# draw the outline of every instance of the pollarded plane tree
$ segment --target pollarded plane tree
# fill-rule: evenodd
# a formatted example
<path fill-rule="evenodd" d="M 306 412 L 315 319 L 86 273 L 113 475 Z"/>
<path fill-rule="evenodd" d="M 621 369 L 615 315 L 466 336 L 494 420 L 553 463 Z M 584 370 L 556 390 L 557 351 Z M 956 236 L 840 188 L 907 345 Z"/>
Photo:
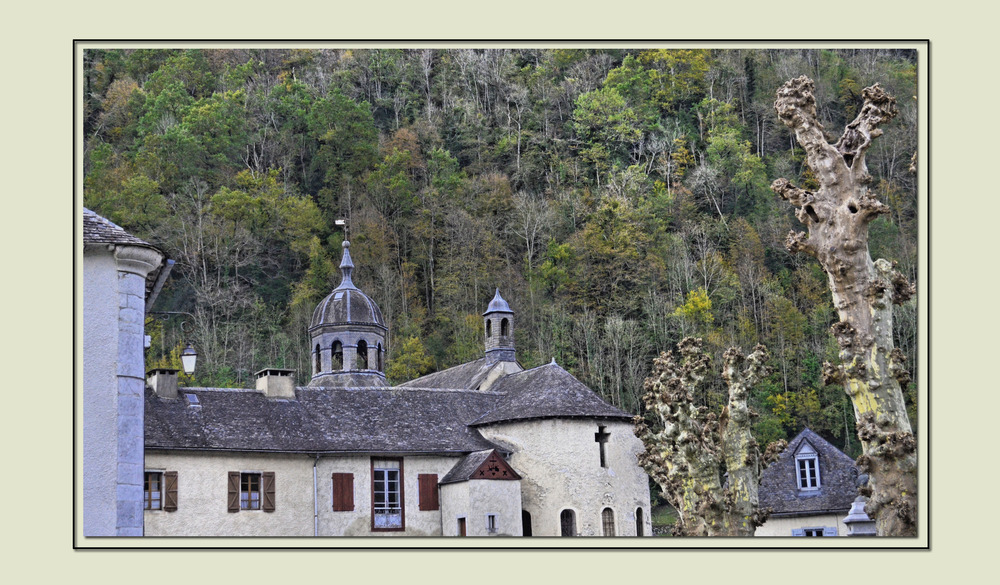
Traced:
<path fill-rule="evenodd" d="M 883 133 L 879 127 L 897 115 L 896 101 L 877 84 L 862 91 L 864 106 L 836 143 L 830 145 L 817 118 L 813 81 L 803 76 L 785 83 L 778 91 L 775 108 L 781 121 L 793 130 L 821 187 L 815 192 L 794 187 L 787 179 L 777 179 L 770 188 L 797 208 L 796 216 L 809 232 L 790 232 L 785 245 L 792 252 L 804 252 L 816 258 L 826 273 L 839 320 L 832 328 L 840 349 L 838 365 L 823 364 L 826 383 L 841 383 L 852 400 L 864 453 L 857 459 L 861 472 L 869 474 L 867 512 L 876 522 L 879 536 L 916 536 L 916 447 L 901 389 L 911 380 L 901 351 L 893 347 L 892 306 L 910 300 L 916 288 L 884 258 L 873 262 L 868 249 L 869 223 L 889 208 L 869 193 L 870 178 L 864 156 L 872 141 Z"/>
<path fill-rule="evenodd" d="M 765 373 L 766 349 L 759 345 L 746 357 L 733 347 L 724 354 L 723 378 L 729 388 L 729 401 L 719 417 L 693 402 L 696 388 L 704 381 L 710 359 L 703 353 L 701 339 L 686 338 L 678 344 L 678 358 L 670 351 L 655 359 L 652 374 L 644 383 L 647 420 L 635 417 L 637 433 L 645 445 L 645 451 L 639 455 L 640 463 L 658 485 L 679 516 L 673 532 L 679 536 L 753 536 L 756 527 L 765 521 L 769 511 L 758 509 L 758 490 L 762 471 L 784 447 L 784 441 L 770 445 L 763 456 L 750 431 L 756 414 L 747 405 L 749 390 Z"/>

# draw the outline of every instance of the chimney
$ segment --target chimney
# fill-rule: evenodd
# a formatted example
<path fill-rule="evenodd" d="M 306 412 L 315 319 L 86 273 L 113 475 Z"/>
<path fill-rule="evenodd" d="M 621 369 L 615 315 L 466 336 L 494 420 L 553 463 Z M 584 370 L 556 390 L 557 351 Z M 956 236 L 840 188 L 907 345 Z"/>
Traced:
<path fill-rule="evenodd" d="M 295 398 L 295 387 L 294 370 L 288 369 L 267 368 L 259 371 L 255 374 L 256 378 L 256 389 L 262 392 L 269 398 Z"/>
<path fill-rule="evenodd" d="M 177 398 L 178 384 L 177 369 L 157 368 L 147 372 L 146 382 L 152 389 L 156 395 L 162 398 Z"/>

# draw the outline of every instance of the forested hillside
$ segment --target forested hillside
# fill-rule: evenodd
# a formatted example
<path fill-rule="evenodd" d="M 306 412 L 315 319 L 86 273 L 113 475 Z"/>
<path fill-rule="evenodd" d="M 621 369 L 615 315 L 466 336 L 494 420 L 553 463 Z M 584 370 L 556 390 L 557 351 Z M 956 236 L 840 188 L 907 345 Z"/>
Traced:
<path fill-rule="evenodd" d="M 726 348 L 767 344 L 773 373 L 753 390 L 752 405 L 761 414 L 755 430 L 762 445 L 809 426 L 854 456 L 858 451 L 852 408 L 841 386 L 822 384 L 821 364 L 838 356 L 829 327 L 835 320 L 825 274 L 811 257 L 786 251 L 783 239 L 799 222 L 768 186 L 778 176 L 815 188 L 796 142 L 772 110 L 776 88 L 793 76 L 813 77 L 820 114 L 832 140 L 857 113 L 863 88 L 877 82 L 898 98 L 899 115 L 867 154 L 874 190 L 892 212 L 871 223 L 871 256 L 890 259 L 911 282 L 917 280 L 916 177 L 908 170 L 917 145 L 915 52 L 895 50 L 785 50 L 385 49 L 219 50 L 88 50 L 84 62 L 85 205 L 161 248 L 177 263 L 155 309 L 192 314 L 147 325 L 154 337 L 148 365 L 176 363 L 184 334 L 200 353 L 194 384 L 252 386 L 252 372 L 265 367 L 296 368 L 301 384 L 309 378 L 307 325 L 314 306 L 336 285 L 343 232 L 333 221 L 348 218 L 356 283 L 379 303 L 391 328 L 387 375 L 395 383 L 476 358 L 483 352 L 481 314 L 498 286 L 515 311 L 518 359 L 526 368 L 555 360 L 615 405 L 636 413 L 653 357 L 686 336 L 700 336 L 717 367 Z M 894 312 L 895 339 L 916 372 L 916 309 L 914 300 Z M 720 379 L 697 400 L 715 409 L 725 393 Z"/>

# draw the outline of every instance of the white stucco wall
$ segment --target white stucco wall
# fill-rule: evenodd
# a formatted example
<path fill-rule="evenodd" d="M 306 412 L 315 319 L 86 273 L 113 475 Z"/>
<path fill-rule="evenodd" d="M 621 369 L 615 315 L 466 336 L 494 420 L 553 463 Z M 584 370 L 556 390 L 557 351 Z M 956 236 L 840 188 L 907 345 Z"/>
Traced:
<path fill-rule="evenodd" d="M 197 452 L 187 453 L 164 453 L 147 451 L 145 469 L 151 471 L 176 471 L 178 475 L 178 509 L 172 513 L 159 510 L 145 512 L 145 535 L 150 536 L 313 536 L 312 458 L 301 455 L 274 455 Z M 228 475 L 230 471 L 275 473 L 275 509 L 272 513 L 261 510 L 242 510 L 238 512 L 228 512 Z"/>
<path fill-rule="evenodd" d="M 146 471 L 178 471 L 178 511 L 145 511 L 145 532 L 147 536 L 187 535 L 276 536 L 313 536 L 315 527 L 319 536 L 438 536 L 442 535 L 441 510 L 423 511 L 419 509 L 418 474 L 436 473 L 439 480 L 459 461 L 459 457 L 415 456 L 403 457 L 403 493 L 405 529 L 401 531 L 371 531 L 371 457 L 366 455 L 324 456 L 318 460 L 308 455 L 268 455 L 231 453 L 150 451 L 146 455 Z M 232 513 L 227 511 L 228 471 L 275 472 L 275 512 L 243 511 Z M 354 474 L 354 511 L 333 511 L 333 472 Z M 316 468 L 316 509 L 319 515 L 314 515 L 313 464 Z"/>
<path fill-rule="evenodd" d="M 847 517 L 847 513 L 839 515 L 831 514 L 810 516 L 792 517 L 771 517 L 762 525 L 756 529 L 754 536 L 773 536 L 792 537 L 792 529 L 833 527 L 837 527 L 837 536 L 848 536 L 848 527 L 842 522 Z"/>
<path fill-rule="evenodd" d="M 461 482 L 447 484 L 441 487 L 441 514 L 444 536 L 458 536 L 458 518 L 466 518 L 466 536 L 521 536 L 521 499 L 520 482 L 512 480 L 469 480 Z M 496 533 L 489 533 L 487 529 L 487 516 L 491 514 L 496 516 Z"/>
<path fill-rule="evenodd" d="M 614 511 L 616 536 L 636 536 L 635 512 L 638 507 L 643 509 L 644 535 L 652 535 L 650 501 L 647 474 L 638 466 L 637 455 L 644 447 L 634 435 L 631 424 L 623 421 L 603 421 L 580 419 L 542 419 L 489 425 L 478 429 L 487 439 L 503 445 L 513 451 L 508 463 L 520 474 L 522 508 L 531 514 L 533 536 L 560 536 L 560 511 L 571 508 L 575 513 L 577 534 L 581 536 L 599 536 L 603 534 L 600 512 L 607 507 Z M 610 436 L 606 445 L 606 467 L 600 466 L 599 445 L 594 439 L 600 424 Z"/>
<path fill-rule="evenodd" d="M 145 276 L 161 264 L 163 257 L 158 251 L 143 246 L 122 246 L 90 245 L 84 249 L 83 274 L 84 357 L 83 364 L 83 531 L 85 536 L 142 536 L 143 429 Z"/>
<path fill-rule="evenodd" d="M 423 474 L 437 474 L 439 482 L 461 458 L 457 457 L 435 456 L 406 456 L 402 458 L 404 525 L 405 529 L 401 531 L 371 531 L 372 486 L 371 467 L 371 456 L 353 456 L 323 457 L 318 462 L 318 489 L 320 506 L 319 535 L 350 536 L 438 536 L 442 535 L 441 510 L 423 511 L 419 509 L 419 496 L 418 475 Z M 354 512 L 332 511 L 332 475 L 334 473 L 352 473 L 354 477 Z"/>

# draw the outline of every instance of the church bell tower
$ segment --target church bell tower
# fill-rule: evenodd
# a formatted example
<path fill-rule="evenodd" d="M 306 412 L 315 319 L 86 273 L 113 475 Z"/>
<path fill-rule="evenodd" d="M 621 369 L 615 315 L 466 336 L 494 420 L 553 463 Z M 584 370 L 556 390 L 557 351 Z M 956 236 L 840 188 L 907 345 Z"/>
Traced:
<path fill-rule="evenodd" d="M 507 361 L 512 362 L 516 361 L 514 339 L 514 314 L 507 303 L 501 296 L 497 288 L 496 293 L 483 314 L 485 331 L 485 353 L 488 361 Z"/>

